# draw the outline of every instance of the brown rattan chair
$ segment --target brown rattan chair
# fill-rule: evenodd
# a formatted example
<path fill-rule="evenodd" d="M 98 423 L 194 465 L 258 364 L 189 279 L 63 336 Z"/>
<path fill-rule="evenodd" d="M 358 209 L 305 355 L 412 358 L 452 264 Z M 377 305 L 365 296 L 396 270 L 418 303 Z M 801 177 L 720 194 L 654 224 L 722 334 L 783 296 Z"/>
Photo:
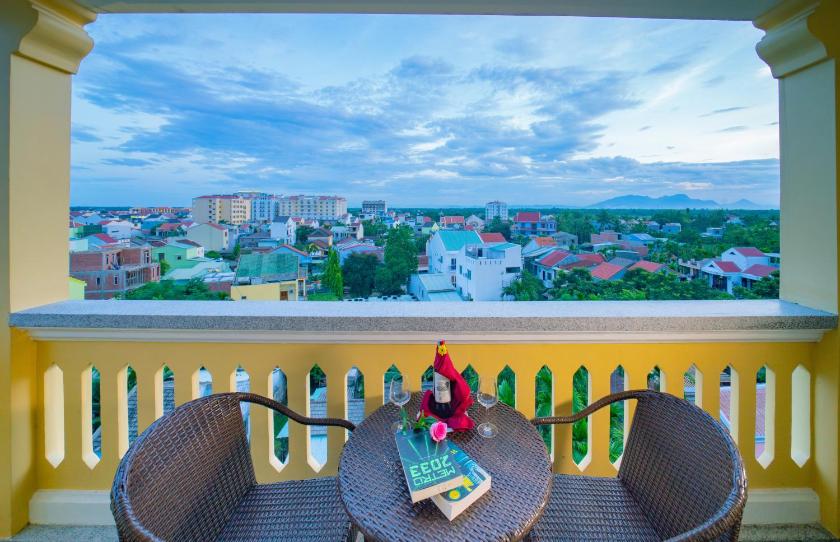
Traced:
<path fill-rule="evenodd" d="M 191 541 L 232 540 L 334 541 L 347 539 L 351 531 L 350 521 L 342 506 L 334 478 L 322 478 L 257 485 L 239 402 L 256 403 L 280 412 L 297 422 L 309 425 L 331 425 L 353 430 L 355 425 L 343 419 L 315 419 L 302 416 L 271 399 L 250 393 L 225 393 L 208 396 L 186 403 L 153 423 L 132 445 L 120 463 L 112 488 L 111 505 L 121 541 Z"/>
<path fill-rule="evenodd" d="M 613 540 L 734 541 L 738 538 L 746 497 L 746 477 L 740 455 L 727 429 L 701 409 L 672 395 L 646 390 L 635 390 L 608 395 L 573 416 L 537 418 L 531 421 L 537 425 L 575 422 L 612 403 L 629 399 L 638 401 L 617 478 L 564 475 L 555 475 L 549 505 L 529 535 L 532 541 L 591 540 Z"/>

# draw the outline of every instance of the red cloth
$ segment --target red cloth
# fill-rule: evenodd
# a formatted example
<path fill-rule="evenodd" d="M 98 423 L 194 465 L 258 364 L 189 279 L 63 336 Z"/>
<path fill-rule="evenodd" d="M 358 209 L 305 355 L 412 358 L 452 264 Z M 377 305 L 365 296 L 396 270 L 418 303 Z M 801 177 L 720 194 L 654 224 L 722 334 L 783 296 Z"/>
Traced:
<path fill-rule="evenodd" d="M 466 413 L 467 409 L 474 403 L 470 394 L 471 390 L 463 377 L 455 368 L 444 341 L 441 341 L 436 350 L 434 365 L 434 370 L 450 380 L 451 392 L 451 403 L 453 407 L 453 415 L 446 419 L 439 418 L 432 413 L 429 407 L 430 400 L 434 392 L 430 390 L 425 392 L 421 405 L 424 416 L 431 416 L 444 422 L 455 431 L 465 431 L 473 428 L 476 424 Z"/>

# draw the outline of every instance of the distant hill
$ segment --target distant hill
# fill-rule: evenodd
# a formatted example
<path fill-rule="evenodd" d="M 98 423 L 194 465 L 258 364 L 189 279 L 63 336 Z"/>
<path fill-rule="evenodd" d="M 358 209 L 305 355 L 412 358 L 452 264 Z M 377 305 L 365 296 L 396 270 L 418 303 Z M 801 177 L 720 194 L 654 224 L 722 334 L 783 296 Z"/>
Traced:
<path fill-rule="evenodd" d="M 770 207 L 759 205 L 746 199 L 742 199 L 732 203 L 722 204 L 712 200 L 702 200 L 692 198 L 685 194 L 675 194 L 656 198 L 639 195 L 629 195 L 616 197 L 588 206 L 593 209 L 684 209 L 688 208 L 699 209 L 738 209 L 751 210 L 766 209 Z"/>

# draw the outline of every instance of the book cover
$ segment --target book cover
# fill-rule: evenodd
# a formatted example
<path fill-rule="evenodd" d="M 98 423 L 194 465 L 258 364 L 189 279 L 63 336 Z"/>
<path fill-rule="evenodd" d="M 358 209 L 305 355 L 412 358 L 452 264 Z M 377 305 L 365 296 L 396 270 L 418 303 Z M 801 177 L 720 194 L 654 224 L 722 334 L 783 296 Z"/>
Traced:
<path fill-rule="evenodd" d="M 447 518 L 451 521 L 491 488 L 491 475 L 473 460 L 470 456 L 454 443 L 449 443 L 449 451 L 454 461 L 460 468 L 464 475 L 463 481 L 461 485 L 448 491 L 432 496 L 432 500 Z"/>
<path fill-rule="evenodd" d="M 432 440 L 427 430 L 416 432 L 410 432 L 396 431 L 395 436 L 398 451 L 406 479 L 412 502 L 417 502 L 459 486 L 463 483 L 463 473 L 450 452 L 449 443 L 445 440 L 439 443 Z"/>

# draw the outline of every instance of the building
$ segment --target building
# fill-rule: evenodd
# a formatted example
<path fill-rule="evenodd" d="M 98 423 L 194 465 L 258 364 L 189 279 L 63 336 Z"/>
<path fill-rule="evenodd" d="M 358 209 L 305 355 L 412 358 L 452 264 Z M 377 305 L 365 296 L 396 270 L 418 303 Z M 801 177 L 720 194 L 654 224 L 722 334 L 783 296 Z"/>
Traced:
<path fill-rule="evenodd" d="M 550 236 L 556 242 L 558 246 L 566 248 L 568 250 L 574 249 L 578 244 L 578 236 L 570 233 L 561 231 L 558 231 Z"/>
<path fill-rule="evenodd" d="M 604 262 L 593 268 L 590 271 L 592 278 L 596 281 L 612 281 L 621 279 L 627 270 L 627 268 L 621 265 L 617 265 L 609 262 Z"/>
<path fill-rule="evenodd" d="M 412 274 L 409 280 L 408 292 L 416 297 L 420 301 L 464 301 L 457 292 L 450 278 L 448 273 L 425 273 L 426 274 Z"/>
<path fill-rule="evenodd" d="M 680 223 L 667 223 L 662 226 L 661 231 L 664 234 L 675 235 L 681 233 L 682 227 Z"/>
<path fill-rule="evenodd" d="M 477 231 L 482 231 L 486 222 L 474 214 L 466 218 L 465 223 L 467 228 Z"/>
<path fill-rule="evenodd" d="M 287 216 L 300 217 L 306 219 L 335 221 L 347 213 L 347 203 L 345 198 L 337 196 L 293 195 L 295 196 L 282 196 L 277 199 L 276 215 L 281 216 Z"/>
<path fill-rule="evenodd" d="M 777 265 L 771 263 L 770 257 L 754 247 L 733 247 L 723 252 L 720 258 L 709 261 L 700 271 L 700 277 L 707 279 L 710 287 L 732 294 L 736 286 L 751 288 L 754 283 L 765 278 L 778 269 Z"/>
<path fill-rule="evenodd" d="M 125 220 L 107 220 L 101 222 L 102 232 L 117 240 L 131 239 L 133 231 L 136 231 L 132 222 Z"/>
<path fill-rule="evenodd" d="M 212 260 L 204 258 L 194 260 L 190 260 L 192 267 L 183 267 L 170 270 L 162 277 L 162 280 L 171 280 L 177 283 L 185 283 L 194 279 L 203 279 L 208 276 L 213 276 L 217 277 L 222 274 L 231 273 L 231 269 L 228 263 L 220 260 Z"/>
<path fill-rule="evenodd" d="M 270 237 L 279 241 L 283 244 L 287 244 L 294 245 L 296 242 L 296 222 L 289 216 L 286 215 L 282 216 L 278 216 L 273 219 L 270 226 Z"/>
<path fill-rule="evenodd" d="M 186 238 L 204 247 L 206 251 L 225 252 L 230 249 L 230 234 L 228 229 L 221 225 L 214 223 L 203 223 L 194 225 L 186 231 Z"/>
<path fill-rule="evenodd" d="M 631 246 L 638 245 L 650 246 L 656 242 L 656 239 L 648 233 L 631 233 L 622 235 L 622 240 L 630 244 Z"/>
<path fill-rule="evenodd" d="M 506 203 L 501 201 L 490 201 L 485 206 L 485 222 L 491 222 L 494 218 L 498 218 L 503 221 L 509 221 L 508 208 Z"/>
<path fill-rule="evenodd" d="M 664 273 L 669 271 L 668 267 L 663 264 L 649 261 L 645 260 L 639 260 L 630 266 L 628 270 L 632 270 L 639 269 L 652 273 Z"/>
<path fill-rule="evenodd" d="M 552 216 L 543 216 L 538 212 L 518 212 L 514 218 L 514 223 L 512 227 L 512 234 L 530 237 L 543 236 L 550 236 L 557 232 L 556 221 Z"/>
<path fill-rule="evenodd" d="M 426 246 L 426 253 L 429 258 L 429 274 L 446 274 L 449 278 L 450 284 L 454 286 L 456 282 L 457 258 L 459 251 L 466 245 L 477 245 L 482 244 L 481 238 L 477 232 L 466 230 L 441 230 L 430 236 Z"/>
<path fill-rule="evenodd" d="M 376 216 L 383 216 L 388 212 L 387 205 L 385 200 L 366 200 L 362 202 L 361 214 L 365 215 Z"/>
<path fill-rule="evenodd" d="M 249 254 L 240 256 L 238 263 L 234 282 L 231 288 L 231 298 L 235 300 L 258 300 L 297 301 L 304 298 L 306 290 L 306 271 L 300 268 L 298 256 L 287 252 L 273 252 L 265 254 Z"/>
<path fill-rule="evenodd" d="M 324 243 L 328 249 L 330 247 L 333 245 L 334 237 L 332 231 L 328 229 L 322 228 L 318 228 L 311 233 L 308 237 L 308 242 L 316 245 L 320 242 Z"/>
<path fill-rule="evenodd" d="M 456 290 L 463 300 L 478 301 L 500 301 L 504 299 L 503 289 L 520 276 L 522 263 L 521 246 L 513 243 L 495 243 L 493 244 L 465 245 L 460 249 L 457 258 Z"/>
<path fill-rule="evenodd" d="M 439 222 L 441 228 L 446 229 L 465 229 L 465 219 L 463 216 L 455 215 L 447 215 L 445 216 L 441 216 Z"/>
<path fill-rule="evenodd" d="M 156 282 L 160 279 L 159 264 L 152 261 L 151 247 L 147 245 L 138 247 L 107 246 L 101 249 L 70 253 L 70 276 L 85 282 L 85 299 L 109 299 L 140 287 L 149 282 Z"/>
<path fill-rule="evenodd" d="M 180 239 L 167 242 L 156 241 L 151 243 L 152 257 L 153 261 L 160 263 L 165 261 L 171 270 L 192 268 L 198 263 L 206 260 L 203 246 L 195 242 L 188 239 Z"/>
<path fill-rule="evenodd" d="M 250 203 L 250 220 L 257 222 L 269 222 L 273 220 L 275 207 L 275 195 L 264 193 L 256 191 L 241 191 L 233 194 L 245 199 Z"/>
<path fill-rule="evenodd" d="M 615 243 L 619 243 L 620 233 L 610 230 L 606 230 L 600 233 L 594 233 L 590 234 L 590 243 L 593 245 L 598 245 Z"/>
<path fill-rule="evenodd" d="M 251 219 L 251 201 L 236 195 L 205 195 L 193 199 L 192 214 L 193 220 L 198 223 L 211 223 L 218 224 L 223 222 L 229 224 L 238 225 L 247 222 Z"/>

